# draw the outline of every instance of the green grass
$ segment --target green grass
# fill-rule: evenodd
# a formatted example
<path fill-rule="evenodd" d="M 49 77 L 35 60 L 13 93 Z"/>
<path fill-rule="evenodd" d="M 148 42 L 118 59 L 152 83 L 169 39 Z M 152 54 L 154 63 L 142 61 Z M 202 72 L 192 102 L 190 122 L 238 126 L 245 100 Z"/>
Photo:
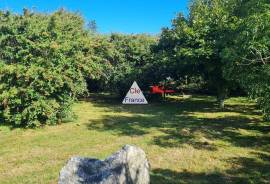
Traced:
<path fill-rule="evenodd" d="M 165 102 L 138 106 L 121 105 L 119 101 L 98 95 L 86 101 L 81 101 L 74 106 L 74 111 L 78 117 L 76 121 L 56 126 L 46 127 L 39 129 L 21 129 L 0 125 L 0 183 L 5 184 L 9 183 L 13 184 L 46 183 L 57 183 L 58 173 L 69 157 L 76 155 L 96 157 L 101 159 L 105 158 L 126 144 L 133 144 L 139 146 L 145 150 L 151 165 L 151 183 L 233 183 L 270 183 L 270 123 L 264 122 L 259 112 L 255 110 L 255 105 L 244 98 L 232 98 L 226 101 L 226 108 L 223 112 L 218 109 L 214 97 L 202 96 L 196 96 L 191 98 L 171 97 Z"/>

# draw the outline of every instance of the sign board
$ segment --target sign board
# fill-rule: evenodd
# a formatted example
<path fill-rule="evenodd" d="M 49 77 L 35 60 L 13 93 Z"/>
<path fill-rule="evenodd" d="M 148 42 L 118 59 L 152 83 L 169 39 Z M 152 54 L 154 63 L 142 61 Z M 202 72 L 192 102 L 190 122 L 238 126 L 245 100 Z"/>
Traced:
<path fill-rule="evenodd" d="M 141 90 L 135 80 L 132 85 L 125 98 L 124 98 L 122 103 L 125 104 L 148 104 L 148 103 L 143 94 Z"/>

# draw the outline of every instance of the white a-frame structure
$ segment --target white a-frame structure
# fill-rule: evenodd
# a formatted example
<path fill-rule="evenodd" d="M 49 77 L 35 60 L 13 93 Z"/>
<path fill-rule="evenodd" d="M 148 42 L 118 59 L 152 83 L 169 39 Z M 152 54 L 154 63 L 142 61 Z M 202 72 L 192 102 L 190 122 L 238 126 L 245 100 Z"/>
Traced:
<path fill-rule="evenodd" d="M 136 81 L 134 81 L 132 85 L 125 98 L 124 98 L 122 103 L 125 104 L 148 104 L 148 103 L 143 94 Z"/>

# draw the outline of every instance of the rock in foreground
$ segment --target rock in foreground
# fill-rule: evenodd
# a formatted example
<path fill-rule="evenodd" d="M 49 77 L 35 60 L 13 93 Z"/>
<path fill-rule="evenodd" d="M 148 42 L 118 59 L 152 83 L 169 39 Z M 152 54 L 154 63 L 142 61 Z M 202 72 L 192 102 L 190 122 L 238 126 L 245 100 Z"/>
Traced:
<path fill-rule="evenodd" d="M 122 149 L 103 161 L 97 159 L 77 157 L 72 157 L 68 162 L 61 170 L 59 179 L 58 184 L 150 184 L 150 179 L 149 172 L 150 168 L 145 154 L 143 150 L 139 148 L 134 146 L 126 145 Z"/>

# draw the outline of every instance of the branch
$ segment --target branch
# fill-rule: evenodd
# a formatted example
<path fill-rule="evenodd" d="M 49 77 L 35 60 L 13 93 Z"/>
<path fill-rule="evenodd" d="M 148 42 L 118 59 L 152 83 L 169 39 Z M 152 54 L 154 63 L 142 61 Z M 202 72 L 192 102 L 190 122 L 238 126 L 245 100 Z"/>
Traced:
<path fill-rule="evenodd" d="M 236 63 L 239 65 L 250 65 L 258 63 L 263 63 L 261 64 L 265 65 L 270 62 L 270 60 L 269 62 L 270 56 L 264 57 L 263 58 L 263 54 L 259 51 L 260 50 L 254 49 L 255 50 L 255 54 L 253 50 L 251 50 L 252 55 L 254 55 L 256 59 L 249 59 L 242 57 L 239 58 L 245 61 L 247 61 L 250 63 Z"/>

